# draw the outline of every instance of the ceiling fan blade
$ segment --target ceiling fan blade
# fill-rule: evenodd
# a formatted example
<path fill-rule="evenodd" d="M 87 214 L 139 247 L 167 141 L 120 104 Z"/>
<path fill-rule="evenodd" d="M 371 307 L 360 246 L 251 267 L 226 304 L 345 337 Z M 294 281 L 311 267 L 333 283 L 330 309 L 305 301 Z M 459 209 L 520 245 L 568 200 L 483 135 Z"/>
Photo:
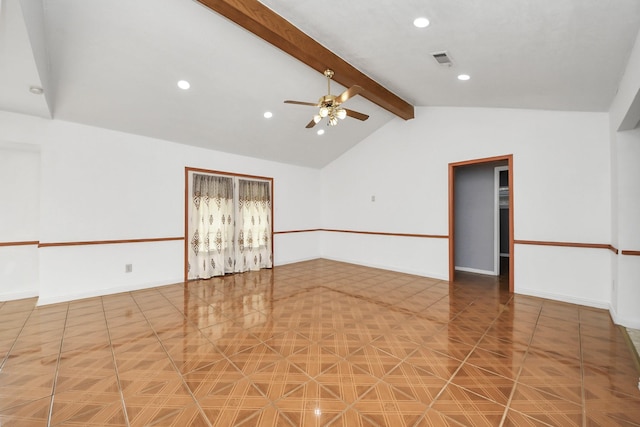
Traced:
<path fill-rule="evenodd" d="M 320 106 L 316 103 L 305 102 L 289 100 L 285 100 L 284 103 L 309 106 L 319 107 Z"/>
<path fill-rule="evenodd" d="M 341 104 L 345 102 L 352 97 L 359 94 L 363 92 L 364 90 L 361 86 L 355 85 L 349 88 L 336 98 L 336 103 Z"/>
<path fill-rule="evenodd" d="M 313 119 L 304 127 L 308 129 L 309 129 L 314 127 L 316 124 L 315 120 Z"/>
<path fill-rule="evenodd" d="M 363 121 L 367 120 L 369 117 L 368 115 L 355 111 L 347 109 L 343 109 L 346 111 L 347 115 L 347 116 Z"/>

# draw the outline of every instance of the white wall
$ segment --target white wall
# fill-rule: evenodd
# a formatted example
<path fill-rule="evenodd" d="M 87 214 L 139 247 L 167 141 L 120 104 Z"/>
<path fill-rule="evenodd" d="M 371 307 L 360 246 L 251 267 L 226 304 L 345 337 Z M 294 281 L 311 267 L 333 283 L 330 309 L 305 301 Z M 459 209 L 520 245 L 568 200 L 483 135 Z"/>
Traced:
<path fill-rule="evenodd" d="M 639 33 L 615 97 L 610 108 L 610 133 L 612 160 L 612 244 L 621 251 L 640 251 L 640 177 L 640 130 L 637 126 L 640 120 L 640 33 Z M 620 254 L 612 256 L 612 296 L 611 311 L 615 321 L 626 326 L 640 329 L 640 256 Z"/>
<path fill-rule="evenodd" d="M 38 241 L 40 163 L 39 146 L 31 144 L 0 141 L 0 242 L 29 242 Z M 24 246 L 0 246 L 0 300 L 8 300 L 36 296 L 38 292 L 38 256 L 37 245 L 28 245 Z"/>
<path fill-rule="evenodd" d="M 472 108 L 417 108 L 414 121 L 394 120 L 321 171 L 254 159 L 70 123 L 0 112 L 0 133 L 13 144 L 33 144 L 40 147 L 39 171 L 38 224 L 19 236 L 5 234 L 0 241 L 37 239 L 44 243 L 177 237 L 184 234 L 184 166 L 274 177 L 274 207 L 275 232 L 320 228 L 371 232 L 448 235 L 448 163 L 513 153 L 515 239 L 609 244 L 612 240 L 612 167 L 626 160 L 614 177 L 620 182 L 620 205 L 628 206 L 622 215 L 616 211 L 615 221 L 626 224 L 638 217 L 638 186 L 636 146 L 620 149 L 614 162 L 611 158 L 608 114 Z M 168 242 L 2 249 L 16 270 L 40 262 L 32 276 L 25 279 L 45 303 L 182 281 L 183 269 L 183 241 Z M 515 245 L 515 291 L 604 308 L 615 298 L 616 314 L 625 323 L 636 323 L 638 257 L 612 257 L 607 250 Z M 275 265 L 322 257 L 445 279 L 448 274 L 448 240 L 440 238 L 400 237 L 334 232 L 302 232 L 275 235 Z M 619 276 L 619 290 L 612 292 L 611 279 Z M 134 264 L 133 273 L 124 273 L 124 263 Z M 623 225 L 615 237 L 622 243 Z M 638 250 L 637 239 L 627 249 Z M 10 214 L 4 213 L 0 221 L 7 222 Z"/>
<path fill-rule="evenodd" d="M 323 221 L 325 228 L 379 232 L 448 235 L 448 163 L 509 154 L 513 154 L 514 239 L 608 244 L 611 239 L 609 123 L 607 113 L 589 113 L 469 108 L 425 108 L 416 108 L 416 119 L 407 122 L 396 119 L 323 169 Z M 548 296 L 575 302 L 589 301 L 598 306 L 609 306 L 611 260 L 605 249 L 588 249 L 593 268 L 605 273 L 587 277 L 572 276 L 571 272 L 583 268 L 580 248 L 565 248 L 565 263 L 547 264 L 548 259 L 558 251 L 551 247 L 528 248 L 516 244 L 515 291 Z M 367 264 L 371 253 L 379 253 L 377 266 L 389 269 L 445 278 L 448 270 L 448 246 L 443 239 L 423 239 L 425 248 L 417 247 L 411 238 L 390 238 L 382 236 L 376 241 L 359 234 L 336 233 L 322 240 L 322 256 Z M 408 258 L 400 267 L 389 253 L 409 253 Z M 376 202 L 371 202 L 371 195 L 376 195 Z M 531 269 L 517 268 L 527 264 Z"/>
<path fill-rule="evenodd" d="M 184 170 L 186 166 L 274 178 L 274 231 L 320 228 L 319 199 L 320 171 L 187 146 L 175 143 L 55 120 L 51 121 L 7 113 L 0 113 L 0 131 L 21 140 L 26 140 L 41 146 L 39 214 L 39 239 L 41 244 L 54 243 L 180 237 L 184 235 Z M 46 247 L 40 248 L 39 288 L 40 304 L 183 281 L 184 241 L 166 242 Z M 293 238 L 276 236 L 276 264 L 318 257 L 317 235 L 313 233 L 299 233 Z M 133 273 L 124 273 L 127 263 L 133 264 Z"/>
<path fill-rule="evenodd" d="M 633 130 L 616 133 L 614 145 L 617 158 L 615 174 L 617 178 L 617 204 L 616 208 L 617 224 L 617 248 L 623 251 L 640 251 L 640 170 L 638 166 L 640 162 L 640 127 Z M 613 314 L 616 321 L 624 325 L 640 329 L 640 256 L 628 255 L 621 253 L 615 259 L 616 286 L 613 291 Z"/>
<path fill-rule="evenodd" d="M 515 282 L 515 292 L 523 294 L 605 309 L 610 309 L 611 293 L 611 276 L 612 272 L 610 250 L 600 249 L 525 245 L 516 245 L 514 262 Z"/>
<path fill-rule="evenodd" d="M 323 232 L 320 242 L 323 258 L 412 274 L 445 280 L 448 276 L 448 241 L 444 239 L 429 239 L 414 237 L 383 236 L 379 235 L 329 232 Z"/>
<path fill-rule="evenodd" d="M 320 193 L 320 171 L 316 169 L 288 167 L 289 173 L 275 181 L 274 200 L 275 198 L 274 231 L 291 231 L 314 230 L 321 228 Z M 276 234 L 274 238 L 275 265 L 279 265 L 318 258 L 320 256 L 319 249 L 320 232 L 297 232 L 288 234 Z"/>

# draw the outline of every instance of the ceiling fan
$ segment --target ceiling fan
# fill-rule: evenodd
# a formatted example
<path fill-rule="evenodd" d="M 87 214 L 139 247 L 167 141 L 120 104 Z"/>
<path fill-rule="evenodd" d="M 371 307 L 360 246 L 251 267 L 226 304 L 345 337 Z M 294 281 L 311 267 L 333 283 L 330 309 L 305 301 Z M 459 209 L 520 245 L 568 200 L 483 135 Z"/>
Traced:
<path fill-rule="evenodd" d="M 319 108 L 318 112 L 306 126 L 306 128 L 312 128 L 324 118 L 326 117 L 328 126 L 334 126 L 338 123 L 338 119 L 341 120 L 348 116 L 363 121 L 367 120 L 369 116 L 359 112 L 340 107 L 345 102 L 352 97 L 364 91 L 363 87 L 356 85 L 352 86 L 338 96 L 332 95 L 330 89 L 330 83 L 334 73 L 332 70 L 328 69 L 323 72 L 327 79 L 327 86 L 328 88 L 327 95 L 321 97 L 316 103 L 286 100 L 283 103 L 311 106 Z"/>

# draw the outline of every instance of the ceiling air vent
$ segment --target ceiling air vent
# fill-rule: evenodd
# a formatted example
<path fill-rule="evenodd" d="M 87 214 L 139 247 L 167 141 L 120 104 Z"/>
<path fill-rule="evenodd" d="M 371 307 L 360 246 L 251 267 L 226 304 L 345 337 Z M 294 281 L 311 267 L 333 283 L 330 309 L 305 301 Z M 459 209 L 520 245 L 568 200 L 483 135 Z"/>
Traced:
<path fill-rule="evenodd" d="M 438 52 L 432 53 L 433 58 L 435 59 L 438 64 L 445 66 L 451 66 L 452 64 L 451 58 L 448 55 L 446 51 L 441 51 L 443 52 Z"/>

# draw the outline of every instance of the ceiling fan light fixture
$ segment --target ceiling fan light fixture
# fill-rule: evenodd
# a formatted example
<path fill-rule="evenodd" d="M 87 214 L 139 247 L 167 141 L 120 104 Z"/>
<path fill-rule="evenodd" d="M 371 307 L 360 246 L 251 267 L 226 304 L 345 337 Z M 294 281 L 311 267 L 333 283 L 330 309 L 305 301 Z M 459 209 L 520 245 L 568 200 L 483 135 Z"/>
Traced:
<path fill-rule="evenodd" d="M 284 103 L 311 106 L 318 108 L 317 114 L 315 114 L 310 122 L 304 127 L 308 129 L 312 128 L 324 118 L 327 117 L 327 126 L 334 126 L 338 124 L 339 120 L 349 117 L 362 121 L 368 120 L 369 116 L 352 110 L 347 110 L 341 107 L 342 104 L 354 96 L 361 93 L 365 90 L 359 85 L 354 85 L 350 87 L 338 96 L 331 94 L 331 79 L 334 74 L 332 70 L 327 69 L 323 72 L 327 80 L 327 95 L 320 97 L 317 103 L 306 102 L 289 100 L 285 100 Z"/>

